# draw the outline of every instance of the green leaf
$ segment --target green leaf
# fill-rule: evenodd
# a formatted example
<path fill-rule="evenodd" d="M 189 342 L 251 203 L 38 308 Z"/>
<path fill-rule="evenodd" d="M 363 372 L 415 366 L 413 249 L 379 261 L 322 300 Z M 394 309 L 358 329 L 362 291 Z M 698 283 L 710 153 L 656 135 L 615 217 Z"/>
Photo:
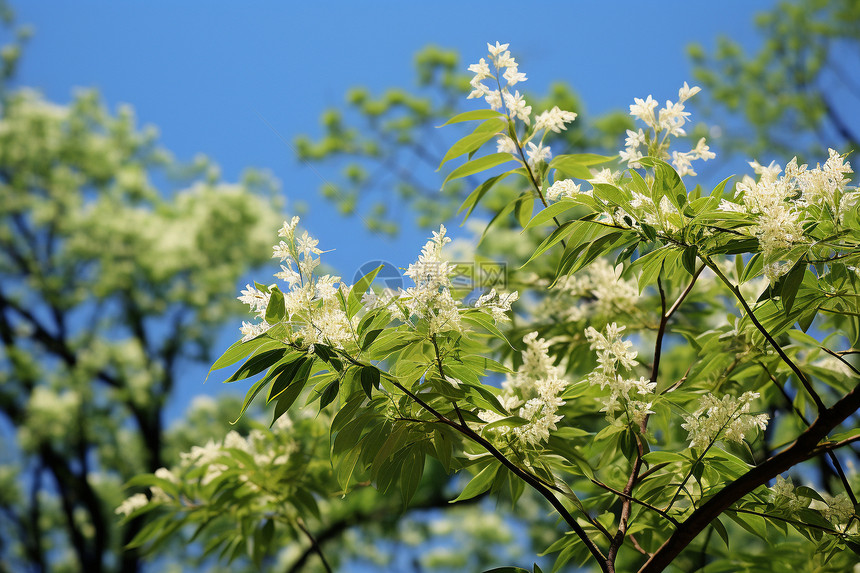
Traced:
<path fill-rule="evenodd" d="M 725 544 L 727 549 L 729 548 L 729 538 L 728 533 L 723 523 L 721 522 L 719 517 L 718 517 L 712 521 L 711 524 L 717 532 Z"/>
<path fill-rule="evenodd" d="M 319 407 L 320 411 L 333 401 L 337 397 L 339 388 L 339 379 L 335 379 L 326 386 L 321 395 L 320 400 L 320 405 Z"/>
<path fill-rule="evenodd" d="M 522 426 L 529 423 L 529 420 L 523 418 L 518 416 L 511 416 L 497 420 L 484 426 L 483 431 L 493 430 L 501 428 L 514 428 Z"/>
<path fill-rule="evenodd" d="M 207 374 L 207 378 L 212 371 L 232 365 L 245 358 L 259 349 L 263 350 L 280 347 L 283 343 L 262 336 L 244 342 L 240 340 L 231 345 L 214 363 Z M 266 345 L 266 348 L 261 348 Z"/>
<path fill-rule="evenodd" d="M 223 383 L 229 383 L 251 377 L 265 370 L 279 361 L 287 354 L 287 348 L 275 348 L 253 356 L 247 360 L 247 362 L 228 379 Z"/>
<path fill-rule="evenodd" d="M 378 273 L 385 265 L 381 265 L 376 268 L 365 275 L 355 283 L 349 293 L 347 301 L 347 314 L 350 319 L 357 313 L 361 306 L 361 299 L 367 291 Z"/>
<path fill-rule="evenodd" d="M 272 286 L 270 289 L 270 297 L 265 314 L 265 321 L 270 324 L 275 324 L 282 321 L 286 315 L 284 295 L 277 286 Z"/>
<path fill-rule="evenodd" d="M 514 158 L 510 153 L 495 153 L 472 160 L 455 169 L 447 176 L 442 185 L 443 187 L 449 181 L 453 180 L 484 171 L 513 160 Z"/>
<path fill-rule="evenodd" d="M 493 322 L 480 312 L 473 312 L 475 313 L 463 314 L 461 319 L 466 322 L 481 327 L 498 338 L 505 341 L 511 348 L 516 350 L 514 346 L 509 341 L 505 335 L 497 328 Z"/>
<path fill-rule="evenodd" d="M 698 246 L 694 244 L 686 247 L 683 252 L 682 257 L 682 264 L 684 268 L 691 275 L 695 274 L 697 264 Z"/>
<path fill-rule="evenodd" d="M 501 466 L 497 463 L 491 463 L 473 477 L 471 481 L 466 486 L 459 496 L 449 503 L 470 499 L 485 492 L 490 489 L 495 479 L 497 472 Z"/>
<path fill-rule="evenodd" d="M 550 205 L 539 212 L 523 227 L 523 233 L 528 229 L 547 223 L 562 213 L 578 206 L 578 203 L 566 200 L 561 201 Z"/>
<path fill-rule="evenodd" d="M 478 150 L 485 143 L 496 136 L 507 124 L 498 120 L 498 128 L 494 131 L 479 131 L 470 134 L 460 139 L 451 146 L 442 160 L 437 170 L 443 166 L 447 161 Z"/>
<path fill-rule="evenodd" d="M 401 495 L 404 508 L 408 506 L 409 502 L 413 497 L 418 488 L 421 479 L 423 475 L 425 463 L 425 455 L 419 448 L 412 448 L 407 457 L 402 470 L 400 484 L 401 482 Z"/>
<path fill-rule="evenodd" d="M 794 265 L 785 276 L 782 282 L 782 287 L 780 295 L 786 314 L 790 313 L 796 297 L 799 288 L 803 280 L 806 270 L 807 264 L 804 258 L 800 258 Z"/>
<path fill-rule="evenodd" d="M 549 163 L 549 169 L 559 169 L 564 171 L 580 166 L 584 167 L 601 164 L 615 159 L 615 156 L 606 156 L 589 153 L 581 154 L 566 154 L 557 156 Z"/>
<path fill-rule="evenodd" d="M 498 117 L 503 119 L 505 116 L 499 112 L 488 109 L 482 109 L 459 113 L 443 124 L 436 128 L 467 121 L 478 120 L 484 120 Z"/>
<path fill-rule="evenodd" d="M 532 215 L 534 206 L 534 196 L 530 195 L 522 198 L 517 204 L 515 208 L 515 213 L 520 226 L 523 227 L 527 224 Z"/>
<path fill-rule="evenodd" d="M 380 371 L 376 368 L 372 366 L 364 366 L 361 370 L 360 382 L 363 389 L 368 398 L 371 398 L 373 388 L 379 389 L 380 385 Z"/>
<path fill-rule="evenodd" d="M 602 200 L 617 206 L 626 206 L 629 199 L 621 189 L 613 185 L 601 183 L 595 183 L 593 186 L 593 192 L 594 196 Z"/>
<path fill-rule="evenodd" d="M 557 228 L 540 244 L 532 255 L 520 268 L 527 266 L 532 261 L 561 241 L 573 232 L 581 221 L 569 221 L 562 224 Z"/>
<path fill-rule="evenodd" d="M 756 253 L 748 260 L 740 277 L 739 283 L 742 284 L 758 276 L 762 272 L 763 266 L 763 255 L 760 253 Z"/>
<path fill-rule="evenodd" d="M 483 197 L 495 184 L 513 173 L 513 171 L 509 171 L 493 177 L 492 177 L 478 186 L 464 201 L 457 212 L 458 216 L 463 210 L 468 209 L 461 225 L 467 220 L 477 205 Z"/>

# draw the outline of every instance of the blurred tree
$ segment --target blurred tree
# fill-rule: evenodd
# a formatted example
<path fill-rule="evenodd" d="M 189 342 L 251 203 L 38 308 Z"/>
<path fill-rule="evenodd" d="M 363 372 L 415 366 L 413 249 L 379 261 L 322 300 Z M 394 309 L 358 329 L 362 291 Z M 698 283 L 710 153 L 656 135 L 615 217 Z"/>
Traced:
<path fill-rule="evenodd" d="M 860 64 L 860 4 L 854 0 L 800 0 L 775 4 L 774 9 L 757 15 L 756 23 L 762 37 L 762 47 L 750 55 L 736 42 L 726 37 L 720 38 L 715 53 L 709 54 L 699 43 L 690 47 L 690 54 L 695 65 L 695 79 L 702 85 L 705 98 L 713 100 L 705 109 L 724 124 L 723 149 L 751 158 L 786 161 L 797 154 L 802 162 L 817 157 L 826 157 L 828 146 L 843 152 L 856 151 L 860 145 L 860 124 L 857 111 L 860 107 L 860 85 L 854 72 Z"/>
<path fill-rule="evenodd" d="M 155 129 L 137 130 L 131 107 L 121 107 L 116 115 L 107 111 L 95 92 L 81 92 L 67 105 L 51 104 L 34 91 L 8 88 L 26 33 L 2 50 L 2 111 L 0 117 L 0 406 L 4 433 L 0 493 L 0 571 L 136 571 L 140 565 L 138 553 L 119 550 L 143 526 L 143 519 L 117 529 L 114 508 L 123 497 L 122 483 L 140 471 L 153 471 L 166 464 L 165 407 L 187 365 L 207 359 L 218 328 L 236 312 L 235 287 L 241 276 L 267 259 L 268 231 L 279 223 L 282 209 L 270 176 L 249 170 L 239 183 L 221 182 L 216 166 L 203 157 L 184 167 L 157 145 Z"/>

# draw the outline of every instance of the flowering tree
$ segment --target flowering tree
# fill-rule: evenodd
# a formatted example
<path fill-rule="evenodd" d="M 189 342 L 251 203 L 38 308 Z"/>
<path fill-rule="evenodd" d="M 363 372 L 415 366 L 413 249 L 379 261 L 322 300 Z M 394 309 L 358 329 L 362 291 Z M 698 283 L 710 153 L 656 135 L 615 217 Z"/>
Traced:
<path fill-rule="evenodd" d="M 455 277 L 458 268 L 445 258 L 446 228 L 440 227 L 406 271 L 414 286 L 395 292 L 370 290 L 378 268 L 350 287 L 337 276 L 317 273 L 323 251 L 294 218 L 281 227 L 273 255 L 281 262 L 280 285 L 248 285 L 240 297 L 257 318 L 242 326 L 242 337 L 213 366 L 213 370 L 243 363 L 227 382 L 259 376 L 248 391 L 242 411 L 262 395 L 273 410 L 273 428 L 297 427 L 310 407 L 331 422 L 325 455 L 335 468 L 328 480 L 310 470 L 315 459 L 278 432 L 228 436 L 223 442 L 193 449 L 179 466 L 135 479 L 151 492 L 130 497 L 119 510 L 131 519 L 153 511 L 161 514 L 131 545 L 145 545 L 189 524 L 202 531 L 227 511 L 241 524 L 222 531 L 211 543 L 227 557 L 249 549 L 263 555 L 277 530 L 304 536 L 327 570 L 328 561 L 308 522 L 335 491 L 348 497 L 369 483 L 382 492 L 397 490 L 405 506 L 413 499 L 431 460 L 450 474 L 471 476 L 452 501 L 502 493 L 516 504 L 526 490 L 539 497 L 560 521 L 546 553 L 555 555 L 554 571 L 572 560 L 602 571 L 694 570 L 705 565 L 779 570 L 786 557 L 769 548 L 777 541 L 790 544 L 793 568 L 842 571 L 857 562 L 856 474 L 839 459 L 860 434 L 850 426 L 860 403 L 860 374 L 854 360 L 860 332 L 856 265 L 860 255 L 859 192 L 850 186 L 846 158 L 832 151 L 823 166 L 751 164 L 758 177 L 746 176 L 731 188 L 726 180 L 709 192 L 688 185 L 695 174 L 694 162 L 714 158 L 704 138 L 684 152 L 675 148 L 689 118 L 684 104 L 700 90 L 684 84 L 675 103 L 636 98 L 629 112 L 643 127 L 629 133 L 617 167 L 594 168 L 613 159 L 592 154 L 552 155 L 546 135 L 563 131 L 577 116 L 555 107 L 536 115 L 515 86 L 526 79 L 505 45 L 497 44 L 474 66 L 470 99 L 483 99 L 490 107 L 455 115 L 447 124 L 480 121 L 475 130 L 452 146 L 442 162 L 468 157 L 445 181 L 494 172 L 465 200 L 464 209 L 473 209 L 503 177 L 519 179 L 522 190 L 500 213 L 516 213 L 524 231 L 545 236 L 511 280 L 523 293 L 493 288 L 467 306 Z M 811 483 L 805 467 L 820 460 L 836 486 Z M 497 152 L 475 157 L 492 140 Z M 742 540 L 749 551 L 728 551 Z"/>

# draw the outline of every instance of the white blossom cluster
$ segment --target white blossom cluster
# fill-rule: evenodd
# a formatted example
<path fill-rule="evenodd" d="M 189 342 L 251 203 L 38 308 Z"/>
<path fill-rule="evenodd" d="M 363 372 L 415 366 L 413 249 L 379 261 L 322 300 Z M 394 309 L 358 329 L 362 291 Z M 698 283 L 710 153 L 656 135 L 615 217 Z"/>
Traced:
<path fill-rule="evenodd" d="M 451 279 L 456 272 L 456 267 L 443 259 L 442 248 L 452 240 L 446 236 L 446 228 L 441 224 L 439 232 L 433 232 L 433 237 L 425 244 L 417 261 L 411 264 L 404 274 L 413 280 L 414 286 L 408 288 L 401 297 L 409 315 L 429 320 L 430 332 L 434 334 L 447 331 L 463 332 L 460 315 L 461 301 L 455 300 L 451 293 L 452 284 Z"/>
<path fill-rule="evenodd" d="M 578 194 L 592 195 L 592 190 L 581 191 L 581 185 L 576 183 L 570 179 L 562 179 L 554 182 L 550 187 L 546 189 L 545 197 L 548 202 L 556 202 L 565 198 L 571 198 Z"/>
<path fill-rule="evenodd" d="M 191 451 L 181 453 L 179 467 L 174 470 L 160 468 L 154 472 L 155 477 L 176 484 L 182 483 L 177 474 L 184 476 L 198 468 L 204 470 L 199 482 L 202 487 L 206 487 L 230 468 L 226 463 L 228 459 L 233 463 L 243 465 L 242 458 L 230 455 L 230 450 L 239 450 L 252 457 L 256 468 L 277 467 L 286 464 L 290 456 L 296 449 L 296 443 L 290 440 L 273 439 L 278 434 L 284 436 L 291 427 L 293 421 L 287 416 L 282 416 L 275 423 L 271 432 L 255 429 L 246 437 L 232 430 L 220 441 L 210 440 L 203 446 L 192 446 Z M 176 500 L 171 497 L 160 487 L 154 485 L 150 490 L 151 499 L 142 493 L 132 495 L 116 508 L 115 513 L 126 516 L 150 503 L 184 503 L 184 500 Z M 260 487 L 249 480 L 246 474 L 240 478 L 251 491 L 260 492 Z"/>
<path fill-rule="evenodd" d="M 339 296 L 339 291 L 346 295 L 350 289 L 338 276 L 326 275 L 315 277 L 314 272 L 320 263 L 319 255 L 325 252 L 317 247 L 318 241 L 304 232 L 300 237 L 296 237 L 296 228 L 299 222 L 299 217 L 293 217 L 289 223 L 285 221 L 278 234 L 285 239 L 273 247 L 273 258 L 280 259 L 282 271 L 273 276 L 286 282 L 289 288 L 284 292 L 285 320 L 291 328 L 288 332 L 289 342 L 295 342 L 312 349 L 314 344 L 325 343 L 341 349 L 351 337 L 354 325 L 350 323 Z M 238 299 L 247 304 L 260 320 L 256 323 L 243 323 L 241 330 L 245 342 L 267 331 L 272 325 L 266 322 L 265 315 L 272 294 L 247 285 Z"/>
<path fill-rule="evenodd" d="M 499 398 L 503 406 L 529 422 L 524 425 L 512 428 L 502 427 L 497 430 L 503 435 L 511 433 L 519 440 L 527 444 L 535 445 L 548 440 L 550 431 L 557 429 L 556 424 L 564 417 L 556 412 L 566 403 L 559 397 L 568 384 L 564 378 L 562 369 L 554 365 L 549 353 L 549 342 L 539 337 L 537 332 L 532 332 L 523 338 L 526 347 L 522 355 L 523 363 L 514 375 L 508 375 L 503 384 L 504 394 Z M 478 416 L 485 422 L 490 423 L 503 418 L 500 414 L 489 411 L 479 411 Z"/>
<path fill-rule="evenodd" d="M 609 388 L 611 394 L 604 399 L 601 411 L 606 413 L 606 419 L 615 424 L 624 424 L 619 415 L 624 414 L 629 422 L 641 424 L 647 415 L 652 414 L 653 397 L 656 384 L 642 377 L 638 379 L 625 377 L 619 372 L 620 368 L 630 371 L 636 364 L 637 351 L 632 349 L 632 342 L 622 339 L 621 334 L 625 328 L 613 322 L 605 327 L 604 334 L 589 326 L 585 331 L 585 335 L 590 344 L 591 349 L 597 351 L 598 359 L 598 367 L 588 375 L 587 380 L 592 385 L 599 385 L 601 389 Z"/>
<path fill-rule="evenodd" d="M 482 308 L 488 310 L 496 322 L 505 322 L 509 320 L 508 313 L 511 309 L 512 303 L 518 300 L 519 295 L 517 291 L 510 293 L 497 293 L 494 288 L 489 292 L 479 297 L 475 304 L 475 308 Z"/>
<path fill-rule="evenodd" d="M 825 495 L 825 503 L 814 500 L 811 508 L 819 510 L 824 518 L 833 523 L 839 525 L 847 523 L 854 513 L 854 506 L 846 492 L 843 492 L 834 497 Z"/>
<path fill-rule="evenodd" d="M 512 94 L 510 89 L 517 84 L 527 80 L 526 75 L 518 71 L 518 65 L 508 50 L 509 44 L 500 44 L 496 42 L 495 46 L 487 43 L 489 63 L 482 57 L 478 63 L 470 65 L 467 69 L 475 74 L 470 83 L 473 89 L 466 99 L 483 98 L 493 110 L 504 110 L 511 119 L 517 119 L 530 126 L 532 109 L 517 89 Z M 548 162 L 552 156 L 551 148 L 543 144 L 543 137 L 550 132 L 559 133 L 567 128 L 566 124 L 576 120 L 577 113 L 562 110 L 557 106 L 542 112 L 535 117 L 534 131 L 523 141 L 524 151 L 529 166 L 533 168 L 542 162 Z M 519 151 L 517 143 L 507 135 L 500 135 L 497 140 L 497 152 L 502 153 L 510 153 L 518 157 Z M 484 84 L 484 80 L 492 80 L 498 89 L 492 89 Z M 538 133 L 543 133 L 537 144 L 528 140 L 536 138 Z M 489 68 L 492 62 L 493 69 Z"/>
<path fill-rule="evenodd" d="M 760 397 L 759 393 L 747 391 L 738 398 L 727 394 L 721 400 L 712 394 L 705 394 L 700 401 L 700 407 L 691 415 L 684 416 L 685 423 L 681 427 L 687 430 L 691 448 L 703 448 L 707 447 L 721 438 L 727 441 L 741 443 L 745 437 L 756 429 L 765 430 L 770 417 L 766 414 L 750 414 L 752 401 Z"/>
<path fill-rule="evenodd" d="M 684 128 L 690 113 L 686 111 L 684 103 L 702 89 L 696 86 L 690 88 L 686 82 L 680 89 L 677 102 L 666 100 L 666 106 L 655 114 L 655 110 L 659 104 L 650 94 L 646 99 L 634 98 L 634 104 L 630 105 L 630 115 L 642 121 L 648 127 L 644 131 L 641 127 L 638 131 L 627 130 L 627 137 L 625 141 L 625 149 L 619 153 L 622 160 L 627 161 L 629 168 L 640 168 L 638 161 L 647 155 L 667 160 L 671 158 L 672 164 L 681 176 L 696 175 L 691 162 L 698 159 L 706 160 L 714 158 L 715 154 L 711 152 L 704 137 L 700 139 L 695 147 L 687 152 L 674 151 L 669 155 L 670 138 L 686 135 Z"/>
<path fill-rule="evenodd" d="M 465 311 L 461 301 L 454 299 L 451 290 L 453 286 L 452 279 L 457 272 L 456 267 L 445 259 L 442 248 L 452 240 L 446 236 L 447 229 L 442 225 L 425 244 L 417 260 L 408 267 L 404 274 L 412 280 L 414 285 L 405 290 L 395 291 L 386 288 L 381 294 L 369 293 L 365 294 L 362 301 L 366 310 L 385 308 L 390 311 L 396 320 L 406 321 L 411 318 L 428 320 L 430 334 L 446 332 L 464 332 L 464 326 L 461 319 L 461 312 Z M 489 293 L 483 294 L 473 306 L 486 312 L 497 322 L 509 321 L 507 314 L 511 309 L 511 304 L 518 299 L 518 292 L 506 293 L 492 289 Z"/>
<path fill-rule="evenodd" d="M 136 493 L 126 499 L 116 508 L 115 513 L 118 515 L 127 516 L 137 510 L 146 506 L 149 502 L 149 498 L 144 493 Z"/>
<path fill-rule="evenodd" d="M 801 509 L 809 508 L 811 499 L 807 497 L 798 495 L 796 490 L 791 480 L 787 480 L 778 475 L 775 484 L 770 488 L 771 492 L 771 500 L 776 507 L 784 509 L 789 513 L 793 513 Z"/>
<path fill-rule="evenodd" d="M 766 261 L 765 274 L 771 283 L 787 271 L 795 261 L 772 261 L 778 252 L 788 250 L 804 241 L 803 225 L 807 218 L 809 206 L 814 205 L 826 208 L 832 213 L 837 223 L 841 221 L 848 208 L 856 203 L 860 195 L 857 190 L 848 188 L 849 179 L 845 175 L 853 172 L 849 164 L 835 150 L 829 149 L 829 157 L 824 166 L 808 169 L 807 165 L 797 165 L 797 158 L 792 159 L 786 166 L 784 174 L 780 176 L 782 169 L 775 162 L 765 167 L 756 161 L 750 162 L 759 180 L 746 176 L 737 185 L 737 192 L 741 202 L 723 200 L 719 207 L 722 211 L 747 213 L 756 217 L 756 225 L 750 230 L 759 241 Z"/>
<path fill-rule="evenodd" d="M 601 322 L 614 316 L 634 311 L 639 299 L 639 293 L 635 280 L 627 280 L 622 277 L 623 265 L 613 267 L 606 259 L 598 258 L 590 265 L 578 273 L 564 277 L 558 281 L 552 290 L 552 294 L 543 299 L 535 312 L 536 316 L 549 317 L 560 322 L 575 322 L 587 319 L 595 319 Z"/>

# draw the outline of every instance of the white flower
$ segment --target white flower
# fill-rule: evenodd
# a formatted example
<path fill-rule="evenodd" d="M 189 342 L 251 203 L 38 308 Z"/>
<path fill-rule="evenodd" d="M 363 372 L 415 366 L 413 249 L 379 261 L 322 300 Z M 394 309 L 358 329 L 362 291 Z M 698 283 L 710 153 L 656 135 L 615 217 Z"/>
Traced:
<path fill-rule="evenodd" d="M 506 91 L 502 94 L 505 105 L 511 118 L 517 117 L 527 125 L 530 123 L 531 106 L 528 106 L 523 98 L 517 90 L 513 95 L 512 95 Z"/>
<path fill-rule="evenodd" d="M 257 313 L 260 317 L 264 316 L 270 299 L 271 294 L 259 290 L 249 284 L 246 284 L 246 289 L 241 291 L 241 296 L 237 297 L 241 302 L 249 305 L 252 312 Z"/>
<path fill-rule="evenodd" d="M 658 106 L 658 102 L 648 95 L 647 99 L 643 100 L 640 98 L 634 98 L 634 104 L 629 106 L 630 114 L 644 122 L 648 126 L 653 129 L 657 129 L 657 122 L 655 118 L 654 110 Z"/>
<path fill-rule="evenodd" d="M 604 398 L 602 412 L 606 413 L 607 419 L 614 424 L 622 424 L 619 414 L 626 414 L 629 423 L 641 424 L 647 416 L 654 413 L 651 409 L 654 402 L 641 400 L 637 396 L 652 397 L 657 384 L 642 377 L 638 379 L 624 377 L 619 371 L 619 366 L 630 371 L 636 364 L 637 351 L 631 350 L 632 342 L 621 339 L 621 333 L 626 328 L 613 322 L 605 327 L 605 333 L 600 332 L 590 326 L 585 329 L 586 339 L 590 341 L 592 349 L 597 351 L 599 366 L 586 377 L 590 385 L 596 385 L 610 390 L 610 394 Z"/>
<path fill-rule="evenodd" d="M 570 198 L 579 193 L 582 185 L 574 183 L 574 181 L 570 179 L 564 179 L 554 182 L 546 191 L 545 196 L 548 201 L 553 202 L 561 200 L 563 198 Z"/>
<path fill-rule="evenodd" d="M 526 81 L 527 79 L 526 74 L 518 72 L 518 67 L 514 65 L 507 68 L 502 77 L 507 81 L 507 86 L 513 86 L 520 82 Z"/>
<path fill-rule="evenodd" d="M 746 392 L 737 398 L 729 395 L 723 396 L 722 400 L 711 394 L 706 394 L 701 398 L 699 409 L 691 415 L 684 416 L 685 422 L 681 427 L 687 430 L 691 448 L 704 448 L 721 438 L 733 442 L 742 442 L 745 436 L 757 428 L 764 430 L 767 426 L 769 418 L 768 414 L 750 414 L 751 402 L 760 396 L 755 392 Z"/>
<path fill-rule="evenodd" d="M 290 263 L 288 266 L 281 265 L 282 271 L 274 275 L 275 277 L 287 282 L 290 288 L 297 286 L 301 283 L 301 276 L 292 267 Z"/>
<path fill-rule="evenodd" d="M 514 155 L 518 155 L 516 144 L 511 138 L 506 135 L 501 135 L 496 139 L 498 153 L 510 153 Z"/>
<path fill-rule="evenodd" d="M 484 95 L 486 103 L 494 110 L 500 110 L 503 104 L 502 100 L 502 96 L 499 90 L 488 91 L 488 89 Z"/>
<path fill-rule="evenodd" d="M 554 106 L 551 110 L 545 111 L 538 115 L 535 122 L 535 132 L 545 129 L 557 133 L 567 129 L 566 124 L 576 120 L 577 113 L 561 110 L 558 106 Z"/>
<path fill-rule="evenodd" d="M 552 156 L 550 146 L 545 146 L 540 142 L 537 146 L 532 142 L 528 142 L 526 153 L 529 165 L 533 168 L 539 163 L 543 161 L 548 161 Z"/>
<path fill-rule="evenodd" d="M 116 508 L 115 513 L 119 515 L 127 516 L 131 514 L 135 511 L 145 506 L 149 503 L 149 500 L 145 494 L 141 493 L 138 493 L 131 496 L 125 500 Z"/>
<path fill-rule="evenodd" d="M 279 237 L 287 237 L 292 238 L 295 230 L 300 220 L 299 216 L 294 216 L 290 222 L 284 221 L 282 228 L 278 232 Z"/>
<path fill-rule="evenodd" d="M 473 90 L 467 97 L 467 99 L 471 99 L 476 98 L 485 97 L 489 96 L 492 92 L 483 83 L 477 82 L 474 79 L 471 83 Z M 497 109 L 498 106 L 494 106 L 490 105 L 494 108 L 492 109 Z M 490 103 L 489 98 L 486 102 Z"/>
<path fill-rule="evenodd" d="M 695 95 L 701 91 L 701 88 L 697 86 L 689 87 L 686 80 L 683 85 L 679 90 L 679 101 L 684 102 Z"/>
<path fill-rule="evenodd" d="M 854 513 L 854 507 L 847 493 L 843 492 L 838 495 L 827 500 L 826 505 L 821 511 L 824 518 L 836 524 L 843 524 L 847 522 Z"/>
<path fill-rule="evenodd" d="M 477 64 L 471 64 L 467 69 L 475 74 L 474 80 L 479 81 L 493 77 L 489 67 L 484 58 L 481 58 Z"/>
<path fill-rule="evenodd" d="M 494 47 L 492 44 L 487 43 L 488 51 L 492 58 L 496 58 L 502 53 L 508 49 L 509 44 L 501 44 L 497 41 Z"/>
<path fill-rule="evenodd" d="M 475 308 L 483 308 L 490 311 L 493 318 L 496 322 L 506 322 L 510 319 L 507 314 L 511 309 L 512 303 L 518 300 L 518 292 L 506 293 L 496 293 L 496 289 L 492 289 L 489 293 L 482 295 L 475 304 Z"/>
<path fill-rule="evenodd" d="M 518 407 L 517 415 L 530 421 L 526 424 L 512 429 L 504 427 L 496 431 L 502 435 L 512 432 L 521 443 L 535 446 L 549 439 L 550 431 L 557 428 L 556 424 L 564 417 L 556 412 L 565 403 L 559 397 L 569 383 L 561 377 L 561 369 L 552 364 L 552 360 L 548 353 L 549 345 L 544 339 L 538 339 L 538 332 L 532 332 L 523 338 L 526 348 L 522 355 L 523 363 L 514 375 L 509 375 L 503 384 L 505 392 L 500 398 L 503 407 L 513 412 Z M 481 411 L 477 414 L 482 420 L 489 423 L 502 417 L 498 414 L 488 411 Z"/>

